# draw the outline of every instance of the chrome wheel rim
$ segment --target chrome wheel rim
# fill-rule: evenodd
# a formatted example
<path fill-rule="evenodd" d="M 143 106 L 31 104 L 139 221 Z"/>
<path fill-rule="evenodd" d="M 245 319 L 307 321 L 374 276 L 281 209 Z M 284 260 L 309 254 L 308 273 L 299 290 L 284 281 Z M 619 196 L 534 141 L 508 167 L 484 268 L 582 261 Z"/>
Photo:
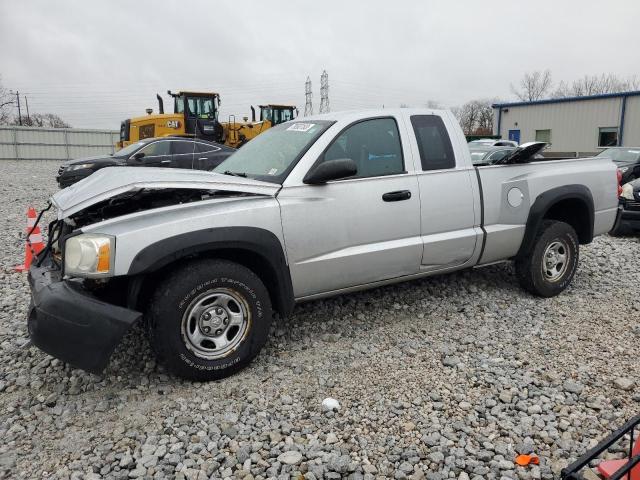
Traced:
<path fill-rule="evenodd" d="M 563 240 L 555 240 L 547 246 L 543 255 L 542 262 L 542 272 L 545 279 L 551 282 L 555 282 L 562 278 L 567 270 L 570 258 L 570 253 L 567 243 Z"/>
<path fill-rule="evenodd" d="M 198 357 L 208 360 L 215 360 L 225 357 L 235 350 L 244 339 L 249 329 L 250 321 L 249 308 L 244 298 L 231 289 L 219 288 L 205 292 L 194 299 L 186 309 L 182 319 L 181 330 L 183 341 L 187 349 Z"/>

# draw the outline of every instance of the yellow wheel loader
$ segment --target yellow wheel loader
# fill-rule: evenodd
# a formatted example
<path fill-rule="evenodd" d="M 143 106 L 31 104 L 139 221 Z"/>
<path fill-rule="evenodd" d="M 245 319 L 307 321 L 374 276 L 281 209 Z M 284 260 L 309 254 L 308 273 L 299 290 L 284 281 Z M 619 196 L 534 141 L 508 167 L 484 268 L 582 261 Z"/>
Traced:
<path fill-rule="evenodd" d="M 297 115 L 297 108 L 292 105 L 280 105 L 271 104 L 267 105 L 260 105 L 260 120 L 256 121 L 255 108 L 251 106 L 252 115 L 252 119 L 249 123 L 246 116 L 242 122 L 237 122 L 234 115 L 230 116 L 228 122 L 223 122 L 222 125 L 224 133 L 224 143 L 230 147 L 238 148 L 261 133 L 274 126 L 294 119 Z"/>
<path fill-rule="evenodd" d="M 173 99 L 174 107 L 174 114 L 164 113 L 163 98 L 157 94 L 159 114 L 153 114 L 151 109 L 147 109 L 147 115 L 128 119 L 121 122 L 120 133 L 120 140 L 116 145 L 118 149 L 146 138 L 169 136 L 186 136 L 200 138 L 211 141 L 222 143 L 224 134 L 222 126 L 218 120 L 220 97 L 218 93 L 208 92 L 195 92 L 181 91 L 177 93 L 167 92 Z"/>

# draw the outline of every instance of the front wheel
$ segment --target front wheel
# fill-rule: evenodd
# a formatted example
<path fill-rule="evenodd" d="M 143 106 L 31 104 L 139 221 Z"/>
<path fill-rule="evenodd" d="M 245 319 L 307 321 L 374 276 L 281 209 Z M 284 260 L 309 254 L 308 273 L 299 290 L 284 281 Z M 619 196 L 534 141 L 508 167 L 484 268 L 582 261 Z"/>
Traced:
<path fill-rule="evenodd" d="M 518 258 L 515 263 L 516 273 L 521 286 L 529 292 L 542 297 L 551 297 L 557 295 L 566 289 L 573 279 L 577 267 L 579 255 L 579 247 L 577 235 L 573 227 L 564 222 L 549 220 L 545 220 L 535 238 L 533 248 L 529 255 Z"/>
<path fill-rule="evenodd" d="M 273 315 L 268 291 L 257 275 L 246 267 L 229 261 L 210 259 L 191 262 L 173 273 L 155 290 L 147 315 L 150 339 L 159 361 L 175 374 L 184 378 L 203 381 L 219 379 L 229 376 L 243 368 L 257 355 L 267 340 L 271 321 Z"/>

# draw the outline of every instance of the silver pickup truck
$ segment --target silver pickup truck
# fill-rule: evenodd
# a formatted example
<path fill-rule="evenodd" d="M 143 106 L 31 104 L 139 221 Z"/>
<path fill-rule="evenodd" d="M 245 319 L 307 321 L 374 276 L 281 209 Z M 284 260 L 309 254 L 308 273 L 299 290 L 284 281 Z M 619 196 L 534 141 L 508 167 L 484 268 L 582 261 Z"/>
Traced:
<path fill-rule="evenodd" d="M 498 262 L 513 261 L 520 284 L 532 294 L 547 297 L 559 294 L 570 284 L 577 267 L 579 246 L 612 229 L 617 218 L 617 177 L 615 165 L 607 159 L 540 161 L 533 159 L 539 145 L 523 145 L 497 165 L 473 167 L 464 135 L 452 114 L 446 111 L 402 109 L 325 114 L 279 125 L 254 139 L 210 173 L 167 169 L 107 168 L 54 195 L 51 200 L 59 213 L 48 229 L 49 243 L 29 272 L 33 297 L 27 324 L 33 343 L 48 353 L 84 370 L 101 372 L 124 333 L 138 320 L 144 319 L 152 346 L 161 362 L 175 374 L 200 381 L 226 377 L 247 365 L 264 346 L 274 315 L 288 316 L 297 302 Z"/>

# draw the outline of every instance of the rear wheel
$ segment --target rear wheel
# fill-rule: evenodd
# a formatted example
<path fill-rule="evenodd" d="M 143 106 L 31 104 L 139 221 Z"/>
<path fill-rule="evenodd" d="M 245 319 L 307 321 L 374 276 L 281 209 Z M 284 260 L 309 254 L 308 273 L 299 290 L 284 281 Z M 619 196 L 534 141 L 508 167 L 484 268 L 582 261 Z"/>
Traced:
<path fill-rule="evenodd" d="M 559 221 L 545 220 L 537 234 L 532 250 L 529 255 L 523 256 L 516 260 L 516 274 L 522 287 L 533 294 L 544 297 L 551 297 L 559 294 L 569 285 L 573 278 L 578 264 L 579 248 L 577 235 L 575 231 L 569 224 Z"/>
<path fill-rule="evenodd" d="M 158 358 L 170 371 L 182 377 L 194 380 L 213 380 L 229 376 L 246 366 L 260 351 L 267 339 L 273 314 L 268 293 L 264 285 L 254 272 L 239 264 L 221 260 L 201 260 L 192 262 L 174 272 L 157 288 L 148 311 L 148 320 L 150 340 Z"/>

